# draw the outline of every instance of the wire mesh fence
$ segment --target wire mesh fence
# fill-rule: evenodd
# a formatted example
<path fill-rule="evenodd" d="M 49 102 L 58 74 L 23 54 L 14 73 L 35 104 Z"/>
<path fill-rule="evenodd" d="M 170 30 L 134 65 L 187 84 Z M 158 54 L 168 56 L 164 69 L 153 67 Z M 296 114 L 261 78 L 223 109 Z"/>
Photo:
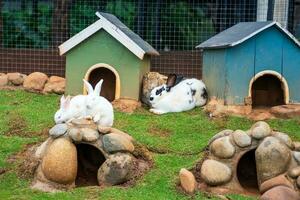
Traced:
<path fill-rule="evenodd" d="M 65 65 L 65 58 L 59 56 L 57 47 L 66 40 L 97 20 L 96 11 L 108 12 L 114 14 L 125 24 L 160 52 L 161 56 L 152 58 L 151 65 L 151 70 L 163 73 L 179 73 L 189 77 L 196 77 L 201 78 L 201 52 L 195 49 L 195 46 L 223 30 L 241 21 L 257 21 L 276 20 L 298 37 L 300 37 L 300 0 L 204 0 L 200 1 L 192 0 L 166 0 L 162 1 L 156 0 L 151 1 L 143 0 L 4 0 L 0 1 L 0 7 L 1 11 L 0 20 L 0 72 L 17 72 L 30 73 L 37 70 L 52 75 L 64 75 Z"/>

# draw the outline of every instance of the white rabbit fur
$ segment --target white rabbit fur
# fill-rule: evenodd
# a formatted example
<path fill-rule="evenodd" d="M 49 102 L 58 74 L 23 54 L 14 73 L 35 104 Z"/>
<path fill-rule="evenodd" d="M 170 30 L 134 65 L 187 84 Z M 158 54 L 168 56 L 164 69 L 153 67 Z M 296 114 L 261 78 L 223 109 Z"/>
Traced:
<path fill-rule="evenodd" d="M 86 109 L 87 115 L 92 117 L 94 121 L 95 122 L 99 125 L 107 127 L 111 127 L 113 125 L 114 117 L 113 107 L 111 103 L 105 98 L 101 96 L 100 95 L 103 79 L 101 79 L 96 85 L 94 90 L 90 83 L 89 83 L 85 80 L 83 80 L 88 92 L 86 104 Z"/>
<path fill-rule="evenodd" d="M 68 121 L 71 119 L 77 118 L 86 117 L 86 107 L 84 106 L 82 106 L 86 104 L 86 96 L 84 95 L 78 95 L 70 99 L 70 95 L 65 98 L 65 96 L 62 96 L 60 100 L 60 108 L 55 114 L 54 119 L 56 124 L 61 123 L 63 123 Z"/>
<path fill-rule="evenodd" d="M 114 118 L 113 108 L 110 102 L 105 98 L 100 96 L 101 87 L 104 80 L 100 80 L 95 87 L 95 91 L 93 88 L 88 82 L 84 80 L 84 83 L 88 91 L 88 95 L 78 95 L 70 99 L 69 95 L 66 99 L 63 95 L 60 102 L 60 108 L 55 114 L 54 119 L 57 124 L 67 122 L 73 119 L 78 118 L 91 118 L 99 125 L 106 127 L 112 127 Z"/>
<path fill-rule="evenodd" d="M 168 93 L 166 90 L 166 84 L 157 87 L 152 90 L 150 96 L 150 102 L 152 107 L 150 111 L 156 114 L 162 114 L 170 112 L 180 112 L 190 110 L 197 106 L 204 106 L 207 101 L 207 94 L 205 84 L 201 80 L 195 79 L 185 79 L 173 87 L 171 89 Z"/>

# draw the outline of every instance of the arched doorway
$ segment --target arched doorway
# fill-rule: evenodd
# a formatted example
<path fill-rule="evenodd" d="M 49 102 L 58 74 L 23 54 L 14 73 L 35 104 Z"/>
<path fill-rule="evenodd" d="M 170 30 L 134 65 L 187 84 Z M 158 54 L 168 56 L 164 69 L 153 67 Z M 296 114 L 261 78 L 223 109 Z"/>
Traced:
<path fill-rule="evenodd" d="M 249 96 L 251 97 L 252 101 L 252 106 L 255 107 L 260 106 L 267 107 L 279 105 L 288 104 L 289 100 L 289 96 L 288 87 L 286 80 L 278 73 L 274 71 L 264 71 L 259 73 L 250 81 L 249 90 Z"/>
<path fill-rule="evenodd" d="M 255 150 L 257 149 L 252 149 L 244 154 L 239 160 L 236 170 L 237 177 L 240 184 L 244 189 L 252 193 L 258 193 L 259 191 L 258 187 L 257 172 L 256 167 Z"/>
<path fill-rule="evenodd" d="M 81 144 L 76 144 L 77 152 L 78 167 L 76 180 L 75 181 L 76 186 L 80 187 L 85 186 L 93 186 L 98 185 L 97 175 L 99 167 L 104 163 L 106 159 L 102 152 L 100 150 L 93 146 L 88 144 L 80 143 Z"/>
<path fill-rule="evenodd" d="M 87 81 L 92 84 L 93 88 L 102 78 L 104 80 L 102 86 L 101 93 L 100 95 L 104 97 L 110 101 L 113 101 L 120 98 L 120 79 L 117 71 L 112 67 L 106 64 L 100 63 L 102 64 L 97 64 L 92 66 L 88 71 L 85 76 L 85 80 L 89 80 Z M 84 94 L 86 94 L 86 91 L 84 87 Z"/>

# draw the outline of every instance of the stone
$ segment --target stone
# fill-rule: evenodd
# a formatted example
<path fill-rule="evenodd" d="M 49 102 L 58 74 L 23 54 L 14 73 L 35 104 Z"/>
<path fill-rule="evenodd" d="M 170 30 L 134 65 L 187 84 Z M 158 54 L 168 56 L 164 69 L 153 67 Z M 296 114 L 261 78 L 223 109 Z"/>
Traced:
<path fill-rule="evenodd" d="M 68 126 L 65 124 L 57 124 L 49 130 L 49 135 L 54 138 L 55 138 L 59 137 L 63 135 L 67 132 Z"/>
<path fill-rule="evenodd" d="M 294 149 L 297 151 L 300 151 L 300 142 L 293 142 Z"/>
<path fill-rule="evenodd" d="M 271 131 L 272 131 L 270 127 L 266 122 L 263 121 L 259 121 L 255 123 L 251 128 L 251 133 L 252 137 L 254 137 L 256 139 L 261 139 L 270 135 L 271 135 Z"/>
<path fill-rule="evenodd" d="M 300 152 L 296 151 L 294 151 L 293 154 L 294 159 L 296 160 L 299 165 L 300 165 Z"/>
<path fill-rule="evenodd" d="M 78 119 L 73 119 L 70 124 L 69 122 L 68 125 L 77 127 L 78 128 L 89 128 L 97 130 L 97 125 L 92 121 L 94 120 L 89 119 L 82 118 Z"/>
<path fill-rule="evenodd" d="M 233 137 L 234 142 L 240 147 L 246 147 L 250 145 L 251 145 L 251 138 L 248 134 L 241 130 L 238 130 L 234 131 L 232 135 Z"/>
<path fill-rule="evenodd" d="M 127 113 L 132 113 L 137 109 L 141 107 L 141 102 L 131 99 L 117 99 L 112 102 L 113 108 L 119 111 Z"/>
<path fill-rule="evenodd" d="M 288 171 L 288 175 L 292 178 L 294 178 L 294 179 L 300 176 L 300 166 L 296 166 L 298 167 L 295 167 L 291 169 Z"/>
<path fill-rule="evenodd" d="M 279 175 L 279 176 L 272 178 L 264 182 L 260 185 L 260 192 L 263 193 L 272 188 L 280 185 L 288 187 L 292 189 L 293 189 L 293 184 L 284 176 L 286 175 Z"/>
<path fill-rule="evenodd" d="M 53 142 L 53 139 L 50 137 L 40 145 L 37 148 L 35 152 L 35 157 L 39 159 L 43 158 L 49 145 Z"/>
<path fill-rule="evenodd" d="M 133 137 L 126 133 L 115 128 L 111 128 L 110 132 L 111 130 L 111 134 L 112 133 L 118 134 L 124 136 L 122 137 L 126 137 L 129 141 L 132 141 L 130 142 L 134 141 Z"/>
<path fill-rule="evenodd" d="M 269 179 L 277 176 L 280 174 L 284 173 L 287 169 L 288 166 L 291 159 L 291 153 L 288 147 L 282 142 L 278 139 L 274 137 L 269 136 L 264 139 L 258 147 L 255 152 L 257 170 L 258 182 L 261 183 Z"/>
<path fill-rule="evenodd" d="M 28 90 L 39 91 L 43 91 L 45 85 L 48 79 L 48 76 L 46 74 L 39 72 L 34 72 L 26 77 L 23 84 L 24 88 Z"/>
<path fill-rule="evenodd" d="M 210 148 L 210 152 L 211 150 L 212 154 L 220 158 L 230 158 L 234 155 L 235 151 L 235 147 L 231 144 L 229 136 L 225 136 L 217 139 L 215 141 L 211 143 Z"/>
<path fill-rule="evenodd" d="M 77 173 L 77 151 L 75 146 L 69 139 L 63 138 L 59 138 L 55 140 L 52 143 L 49 147 L 43 159 L 41 167 L 45 177 L 51 181 L 62 184 L 69 184 L 75 181 Z"/>
<path fill-rule="evenodd" d="M 201 167 L 201 176 L 205 182 L 209 185 L 214 186 L 221 185 L 230 181 L 232 176 L 232 172 L 230 168 L 224 164 L 218 161 L 208 159 L 204 161 Z"/>
<path fill-rule="evenodd" d="M 229 129 L 224 129 L 226 130 L 223 130 L 216 134 L 208 141 L 208 145 L 209 145 L 214 141 L 217 139 L 222 137 L 231 135 L 234 131 Z"/>
<path fill-rule="evenodd" d="M 286 144 L 289 148 L 293 149 L 294 147 L 294 145 L 291 139 L 287 134 L 280 132 L 274 132 L 273 134 L 275 137 L 279 139 Z"/>
<path fill-rule="evenodd" d="M 45 85 L 43 92 L 48 93 L 64 94 L 65 90 L 65 86 L 66 84 L 65 78 L 64 78 L 57 76 L 51 76 Z"/>
<path fill-rule="evenodd" d="M 18 86 L 23 84 L 24 81 L 27 76 L 24 74 L 19 73 L 15 72 L 17 73 L 7 73 L 8 77 L 8 81 L 14 85 Z"/>
<path fill-rule="evenodd" d="M 194 193 L 195 189 L 196 189 L 197 183 L 194 176 L 191 172 L 184 168 L 182 168 L 179 173 L 179 176 L 181 185 L 185 192 L 190 193 Z"/>
<path fill-rule="evenodd" d="M 283 105 L 275 106 L 270 109 L 270 111 L 274 116 L 279 118 L 283 118 L 287 119 L 288 118 L 292 118 L 300 116 L 300 106 L 298 105 L 288 104 L 290 105 Z"/>
<path fill-rule="evenodd" d="M 122 151 L 133 152 L 134 150 L 134 146 L 132 143 L 132 142 L 122 135 L 114 133 L 110 133 L 103 136 L 103 142 L 104 150 L 109 153 L 113 153 L 115 152 Z"/>
<path fill-rule="evenodd" d="M 82 135 L 80 129 L 76 128 L 69 128 L 68 130 L 68 134 L 71 139 L 75 142 L 79 142 L 82 141 Z"/>
<path fill-rule="evenodd" d="M 151 105 L 149 101 L 151 90 L 152 92 L 152 89 L 158 86 L 162 85 L 166 83 L 167 77 L 163 75 L 158 73 L 159 72 L 149 72 L 145 74 L 143 78 L 142 96 L 141 100 L 142 100 L 143 104 L 144 103 L 150 106 Z"/>
<path fill-rule="evenodd" d="M 99 135 L 98 131 L 90 128 L 81 128 L 80 133 L 81 131 L 82 136 L 82 140 L 88 142 L 92 142 L 96 141 L 99 137 Z"/>
<path fill-rule="evenodd" d="M 0 86 L 6 86 L 8 83 L 8 76 L 5 74 L 1 73 L 0 76 Z"/>
<path fill-rule="evenodd" d="M 99 185 L 116 185 L 121 184 L 125 182 L 131 178 L 133 168 L 133 164 L 134 162 L 133 157 L 127 154 L 121 153 L 118 153 L 111 155 L 101 166 L 98 171 L 97 177 Z"/>
<path fill-rule="evenodd" d="M 288 187 L 282 186 L 276 186 L 264 193 L 260 198 L 260 200 L 300 200 L 300 194 Z"/>
<path fill-rule="evenodd" d="M 296 184 L 299 189 L 300 189 L 300 176 L 299 176 L 296 181 Z"/>

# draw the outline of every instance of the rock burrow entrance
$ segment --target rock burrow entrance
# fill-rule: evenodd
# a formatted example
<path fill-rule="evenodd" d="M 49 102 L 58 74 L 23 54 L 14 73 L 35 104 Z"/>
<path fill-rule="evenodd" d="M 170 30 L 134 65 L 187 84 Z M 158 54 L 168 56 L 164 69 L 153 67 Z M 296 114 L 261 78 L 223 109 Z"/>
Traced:
<path fill-rule="evenodd" d="M 283 105 L 284 103 L 284 92 L 282 88 L 282 82 L 276 77 L 272 75 L 268 74 L 258 78 L 253 84 L 251 90 L 252 101 L 252 105 L 255 107 L 260 106 L 265 106 L 269 107 L 272 106 Z"/>
<path fill-rule="evenodd" d="M 75 182 L 76 186 L 80 187 L 85 186 L 98 186 L 97 173 L 99 168 L 105 161 L 106 160 L 104 156 L 100 150 L 93 146 L 88 144 L 80 143 L 82 144 L 76 144 L 77 152 L 77 157 L 78 167 L 77 176 Z"/>
<path fill-rule="evenodd" d="M 241 186 L 246 190 L 252 193 L 259 193 L 259 189 L 258 185 L 257 174 L 256 165 L 255 152 L 256 148 L 245 153 L 240 159 L 237 165 L 236 172 L 238 180 Z"/>
<path fill-rule="evenodd" d="M 109 69 L 104 67 L 101 67 L 94 69 L 90 74 L 88 79 L 90 83 L 91 83 L 93 87 L 102 79 L 104 80 L 103 83 L 101 91 L 101 95 L 110 101 L 112 101 L 115 99 L 116 81 L 116 77 L 114 73 Z"/>

